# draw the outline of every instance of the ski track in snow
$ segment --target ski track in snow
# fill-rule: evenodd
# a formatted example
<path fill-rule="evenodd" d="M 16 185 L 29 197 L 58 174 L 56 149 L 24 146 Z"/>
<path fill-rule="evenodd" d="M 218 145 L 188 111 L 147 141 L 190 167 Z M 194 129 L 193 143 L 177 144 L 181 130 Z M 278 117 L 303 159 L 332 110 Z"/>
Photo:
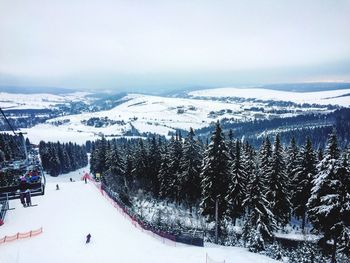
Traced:
<path fill-rule="evenodd" d="M 25 232 L 43 227 L 43 234 L 27 239 L 14 241 L 10 243 L 0 244 L 0 263 L 63 263 L 77 262 L 92 263 L 100 262 L 147 263 L 204 263 L 206 252 L 213 260 L 224 260 L 228 263 L 269 263 L 278 262 L 263 256 L 251 253 L 244 248 L 219 246 L 212 244 L 208 244 L 203 248 L 185 245 L 177 243 L 176 246 L 162 242 L 136 228 L 115 209 L 100 193 L 92 183 L 85 184 L 81 179 L 84 170 L 90 169 L 86 167 L 74 172 L 56 177 L 47 177 L 46 192 L 44 196 L 33 197 L 32 203 L 39 205 L 31 208 L 23 208 L 19 200 L 10 201 L 10 207 L 16 208 L 7 212 L 4 225 L 0 227 L 0 238 L 6 235 L 12 235 L 18 232 Z M 90 232 L 92 236 L 90 244 L 85 244 L 85 237 Z M 56 190 L 56 183 L 60 185 L 60 190 Z M 73 178 L 76 182 L 69 182 L 69 178 Z"/>

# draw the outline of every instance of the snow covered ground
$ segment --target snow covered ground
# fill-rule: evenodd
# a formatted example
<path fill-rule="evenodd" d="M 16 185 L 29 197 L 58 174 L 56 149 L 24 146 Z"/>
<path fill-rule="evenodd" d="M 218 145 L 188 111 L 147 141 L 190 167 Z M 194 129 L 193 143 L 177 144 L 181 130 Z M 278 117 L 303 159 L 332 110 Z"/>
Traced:
<path fill-rule="evenodd" d="M 314 103 L 322 105 L 331 104 L 350 107 L 350 96 L 344 96 L 350 93 L 350 89 L 315 92 L 292 92 L 253 88 L 219 88 L 217 89 L 199 90 L 188 93 L 188 98 L 165 97 L 137 94 L 129 94 L 119 100 L 120 104 L 112 109 L 95 112 L 89 112 L 73 115 L 68 115 L 48 120 L 29 129 L 23 129 L 33 143 L 39 143 L 40 140 L 84 143 L 87 140 L 95 140 L 103 135 L 113 137 L 146 133 L 154 133 L 166 136 L 178 129 L 187 130 L 191 127 L 195 129 L 207 127 L 219 120 L 225 119 L 231 121 L 246 121 L 260 119 L 268 119 L 289 117 L 307 113 L 327 113 L 331 111 L 325 106 L 301 107 L 297 105 L 270 104 L 266 100 L 285 101 L 290 101 L 298 103 Z M 1 93 L 0 105 L 3 109 L 7 107 L 22 108 L 46 108 L 61 102 L 87 100 L 86 93 L 77 93 L 65 95 L 35 94 L 9 94 Z M 243 99 L 225 100 L 229 97 Z M 224 99 L 219 101 L 216 99 Z"/>
<path fill-rule="evenodd" d="M 0 227 L 0 239 L 5 235 L 12 235 L 18 232 L 25 232 L 43 227 L 43 233 L 38 236 L 28 239 L 14 241 L 10 243 L 0 244 L 0 263 L 67 263 L 74 262 L 94 263 L 99 262 L 103 263 L 112 262 L 135 263 L 162 263 L 166 262 L 173 263 L 205 263 L 206 253 L 214 260 L 225 260 L 229 263 L 269 263 L 278 262 L 263 256 L 251 253 L 242 248 L 232 247 L 225 247 L 208 244 L 203 248 L 179 244 L 175 246 L 170 244 L 164 244 L 159 240 L 148 235 L 136 228 L 115 209 L 100 193 L 91 183 L 85 184 L 80 179 L 85 168 L 56 178 L 51 177 L 47 178 L 46 192 L 45 196 L 33 197 L 33 203 L 39 206 L 23 208 L 18 200 L 11 201 L 10 206 L 16 209 L 9 211 L 5 219 L 5 224 Z M 92 236 L 91 243 L 85 245 L 85 237 L 90 232 Z M 60 185 L 60 191 L 55 191 L 56 184 Z M 69 182 L 69 178 L 73 178 L 76 182 Z"/>
<path fill-rule="evenodd" d="M 328 104 L 337 105 L 348 107 L 350 106 L 350 96 L 343 96 L 350 94 L 350 89 L 332 90 L 327 91 L 311 92 L 302 92 L 282 91 L 258 88 L 246 88 L 242 89 L 236 88 L 218 88 L 216 89 L 211 89 L 201 90 L 190 92 L 187 94 L 193 97 L 213 98 L 234 97 L 249 99 L 250 98 L 255 98 L 261 100 L 289 101 L 297 103 L 304 103 L 326 105 Z"/>
<path fill-rule="evenodd" d="M 224 118 L 237 121 L 246 121 L 260 118 L 267 119 L 277 117 L 273 111 L 277 109 L 276 106 L 270 106 L 262 102 L 244 101 L 229 102 L 210 100 L 183 98 L 174 98 L 155 96 L 136 94 L 129 94 L 121 100 L 125 101 L 111 110 L 96 112 L 90 112 L 74 115 L 64 116 L 48 120 L 45 124 L 41 124 L 26 130 L 31 141 L 35 143 L 39 142 L 39 138 L 48 141 L 56 141 L 58 137 L 65 141 L 73 140 L 80 143 L 87 139 L 94 140 L 103 134 L 106 136 L 122 136 L 136 130 L 140 133 L 154 133 L 166 136 L 178 129 L 182 129 L 187 130 L 191 127 L 195 129 L 206 127 Z M 326 108 L 317 108 L 319 109 L 292 107 L 288 106 L 287 113 L 278 115 L 278 117 L 287 117 L 293 116 L 307 111 L 318 112 L 328 112 Z M 100 119 L 104 121 L 104 126 L 86 125 L 92 118 L 96 119 Z M 251 108 L 263 108 L 264 112 L 255 110 L 251 110 Z M 44 137 L 40 135 L 45 130 Z"/>
<path fill-rule="evenodd" d="M 86 102 L 90 100 L 86 96 L 90 93 L 84 92 L 77 92 L 61 95 L 48 94 L 44 93 L 32 94 L 20 94 L 0 92 L 0 105 L 3 110 L 10 109 L 52 109 L 57 104 L 61 104 L 70 102 L 75 101 L 84 101 Z"/>

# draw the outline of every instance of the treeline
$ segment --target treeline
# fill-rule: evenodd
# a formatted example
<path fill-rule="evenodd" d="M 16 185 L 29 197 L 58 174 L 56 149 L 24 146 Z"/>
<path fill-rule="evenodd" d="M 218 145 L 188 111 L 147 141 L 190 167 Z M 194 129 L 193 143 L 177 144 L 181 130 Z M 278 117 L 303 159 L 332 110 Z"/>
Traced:
<path fill-rule="evenodd" d="M 0 162 L 7 161 L 26 158 L 25 157 L 25 153 L 23 147 L 23 139 L 20 135 L 16 136 L 5 133 L 0 133 Z M 26 144 L 30 146 L 30 143 L 28 139 L 26 139 Z"/>
<path fill-rule="evenodd" d="M 350 108 L 343 108 L 327 114 L 309 114 L 283 118 L 278 118 L 270 120 L 255 120 L 247 122 L 240 122 L 223 119 L 222 124 L 223 130 L 227 130 L 232 129 L 237 137 L 240 138 L 244 136 L 254 147 L 260 147 L 264 138 L 256 134 L 271 133 L 275 133 L 279 132 L 282 143 L 289 143 L 292 137 L 295 137 L 296 141 L 300 144 L 304 143 L 309 136 L 312 141 L 313 145 L 323 147 L 325 142 L 323 138 L 331 132 L 334 126 L 337 130 L 337 134 L 339 139 L 339 143 L 342 147 L 347 145 L 350 137 Z M 203 138 L 207 137 L 216 127 L 210 126 L 196 130 L 196 133 Z"/>
<path fill-rule="evenodd" d="M 190 207 L 200 207 L 202 215 L 210 222 L 214 222 L 216 202 L 218 205 L 219 235 L 223 236 L 228 225 L 235 225 L 238 219 L 243 223 L 243 239 L 247 247 L 253 251 L 264 250 L 264 242 L 272 240 L 275 232 L 288 224 L 293 216 L 300 220 L 302 228 L 305 228 L 306 222 L 311 221 L 315 231 L 323 235 L 323 241 L 333 243 L 333 263 L 337 251 L 349 249 L 350 225 L 350 180 L 349 151 L 339 147 L 335 130 L 330 134 L 324 151 L 314 148 L 309 138 L 299 147 L 293 138 L 287 148 L 282 145 L 279 135 L 275 136 L 273 143 L 269 137 L 265 137 L 260 149 L 256 150 L 247 142 L 235 139 L 231 130 L 225 137 L 218 122 L 207 146 L 196 138 L 192 128 L 184 140 L 179 133 L 168 141 L 158 140 L 154 137 L 146 141 L 140 139 L 122 142 L 115 140 L 108 141 L 103 138 L 92 143 L 91 172 L 102 174 L 102 180 L 127 200 L 140 189 L 149 192 L 157 199 L 165 200 Z"/>
<path fill-rule="evenodd" d="M 88 164 L 88 160 L 87 153 L 85 145 L 81 146 L 71 142 L 67 143 L 62 143 L 58 142 L 56 143 L 50 142 L 46 143 L 42 140 L 39 145 L 39 151 L 41 158 L 43 169 L 52 176 L 57 176 L 61 174 L 67 173 L 83 167 Z"/>

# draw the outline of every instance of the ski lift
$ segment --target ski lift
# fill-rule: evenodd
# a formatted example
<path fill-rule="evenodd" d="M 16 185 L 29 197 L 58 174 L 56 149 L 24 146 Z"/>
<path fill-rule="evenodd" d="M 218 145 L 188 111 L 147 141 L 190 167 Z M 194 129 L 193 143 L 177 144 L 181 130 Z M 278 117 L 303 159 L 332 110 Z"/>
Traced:
<path fill-rule="evenodd" d="M 1 167 L 0 174 L 0 179 L 7 184 L 0 186 L 0 201 L 7 201 L 14 199 L 19 199 L 21 191 L 29 189 L 32 196 L 44 195 L 45 191 L 46 179 L 44 175 L 43 169 L 39 162 L 34 158 L 29 159 L 29 156 L 23 132 L 16 132 L 7 118 L 5 114 L 0 107 L 0 112 L 11 129 L 15 136 L 19 136 L 22 138 L 23 148 L 25 155 L 25 160 L 17 160 L 12 162 L 8 162 Z M 17 148 L 21 150 L 21 148 L 16 141 Z"/>

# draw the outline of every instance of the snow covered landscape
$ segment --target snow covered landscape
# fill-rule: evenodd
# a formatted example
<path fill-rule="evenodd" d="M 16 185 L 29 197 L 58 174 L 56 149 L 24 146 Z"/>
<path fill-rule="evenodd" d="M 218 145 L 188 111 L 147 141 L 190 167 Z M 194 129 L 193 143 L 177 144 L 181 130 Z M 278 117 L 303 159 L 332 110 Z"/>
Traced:
<path fill-rule="evenodd" d="M 168 136 L 178 130 L 187 130 L 191 127 L 195 129 L 208 127 L 218 120 L 230 120 L 230 122 L 247 122 L 257 120 L 291 117 L 301 115 L 320 113 L 326 114 L 331 112 L 338 107 L 348 107 L 350 103 L 350 89 L 306 93 L 298 92 L 291 92 L 262 89 L 236 88 L 219 88 L 221 89 L 201 90 L 190 92 L 184 97 L 170 97 L 135 94 L 129 94 L 117 100 L 118 105 L 111 109 L 94 112 L 84 112 L 77 114 L 48 118 L 45 122 L 23 129 L 34 143 L 39 143 L 40 140 L 55 141 L 57 137 L 66 142 L 73 141 L 80 143 L 98 138 L 102 135 L 113 137 L 120 136 L 143 136 L 148 133 Z M 31 94 L 28 100 L 23 94 L 6 94 L 3 100 L 13 105 L 9 108 L 3 106 L 5 111 L 9 109 L 13 110 L 20 109 L 44 109 L 53 103 L 66 103 L 72 100 L 84 102 L 88 107 L 94 103 L 93 95 L 85 93 L 77 93 L 59 96 L 55 95 L 48 96 L 49 99 L 43 99 L 43 94 Z M 13 118 L 19 118 L 26 113 L 20 112 Z M 14 106 L 14 100 L 21 105 Z M 280 102 L 293 103 L 285 105 Z M 301 107 L 306 103 L 310 106 Z M 330 104 L 333 108 L 326 107 Z"/>
<path fill-rule="evenodd" d="M 75 92 L 70 94 L 58 95 L 50 94 L 46 93 L 32 94 L 16 94 L 12 93 L 0 92 L 0 104 L 3 110 L 7 110 L 11 109 L 11 110 L 40 109 L 50 109 L 54 108 L 59 104 L 65 104 L 74 101 L 83 101 L 88 102 L 89 100 L 85 97 L 90 93 L 84 92 Z"/>
<path fill-rule="evenodd" d="M 350 89 L 345 89 L 328 91 L 310 92 L 300 92 L 282 91 L 260 88 L 243 88 L 245 89 L 233 88 L 228 87 L 226 88 L 222 88 L 189 92 L 190 97 L 211 98 L 228 98 L 233 97 L 249 99 L 256 99 L 265 101 L 269 100 L 280 101 L 289 101 L 301 104 L 306 103 L 310 104 L 314 104 L 327 105 L 327 104 L 338 105 L 346 107 L 350 106 Z"/>
<path fill-rule="evenodd" d="M 0 0 L 0 263 L 290 263 L 350 263 L 350 0 L 332 1 L 304 0 L 226 0 L 222 1 L 202 0 L 171 1 L 79 0 L 24 1 Z"/>
<path fill-rule="evenodd" d="M 0 238 L 6 235 L 12 235 L 18 232 L 25 232 L 43 227 L 43 233 L 38 236 L 22 240 L 16 240 L 10 243 L 0 244 L 0 263 L 50 262 L 54 263 L 67 262 L 100 262 L 161 263 L 165 262 L 176 263 L 206 263 L 206 253 L 216 262 L 239 263 L 272 263 L 277 261 L 252 253 L 243 248 L 217 246 L 212 244 L 206 244 L 204 248 L 189 246 L 178 243 L 176 245 L 171 241 L 163 241 L 136 228 L 106 200 L 92 183 L 85 184 L 81 179 L 83 174 L 90 167 L 85 167 L 76 171 L 56 178 L 47 176 L 46 195 L 33 198 L 33 203 L 39 206 L 24 208 L 18 200 L 10 201 L 10 207 L 16 209 L 8 211 L 4 226 L 0 226 Z M 92 234 L 91 243 L 85 245 L 85 238 L 88 233 Z M 56 183 L 60 185 L 60 190 L 56 190 Z M 76 182 L 69 182 L 70 177 Z"/>

